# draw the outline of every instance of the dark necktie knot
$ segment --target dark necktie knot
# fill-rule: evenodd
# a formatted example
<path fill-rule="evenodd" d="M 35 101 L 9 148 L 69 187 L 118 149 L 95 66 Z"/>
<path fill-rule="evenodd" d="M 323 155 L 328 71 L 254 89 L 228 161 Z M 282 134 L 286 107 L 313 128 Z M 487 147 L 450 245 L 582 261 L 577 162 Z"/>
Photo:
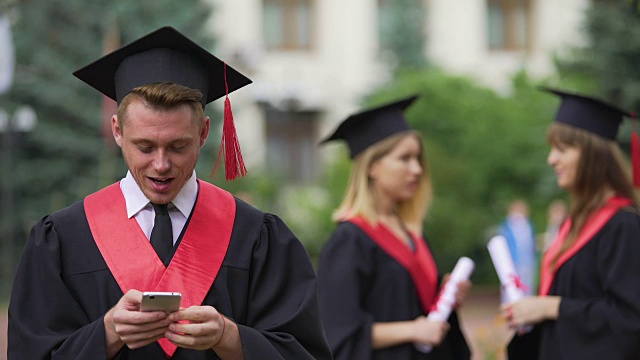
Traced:
<path fill-rule="evenodd" d="M 168 204 L 159 204 L 151 203 L 152 207 L 153 207 L 156 214 L 163 215 L 168 215 Z"/>
<path fill-rule="evenodd" d="M 158 256 L 164 264 L 167 258 L 173 247 L 173 236 L 171 220 L 168 211 L 168 204 L 157 204 L 151 203 L 152 207 L 154 208 L 155 214 L 154 226 L 151 233 L 150 241 Z"/>

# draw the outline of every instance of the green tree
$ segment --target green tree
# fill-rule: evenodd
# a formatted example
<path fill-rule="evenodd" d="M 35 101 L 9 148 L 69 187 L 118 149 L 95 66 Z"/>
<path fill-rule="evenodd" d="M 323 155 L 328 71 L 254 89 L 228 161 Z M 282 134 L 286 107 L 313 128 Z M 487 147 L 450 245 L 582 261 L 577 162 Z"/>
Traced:
<path fill-rule="evenodd" d="M 73 76 L 72 72 L 98 58 L 104 53 L 104 42 L 111 33 L 121 44 L 125 44 L 163 25 L 173 26 L 205 47 L 211 48 L 214 42 L 206 28 L 212 9 L 205 1 L 178 2 L 169 0 L 111 1 L 53 0 L 10 1 L 3 6 L 13 23 L 12 28 L 16 58 L 14 83 L 10 91 L 0 98 L 0 107 L 11 114 L 21 106 L 27 105 L 34 109 L 37 116 L 37 126 L 28 134 L 17 134 L 13 141 L 10 163 L 3 168 L 3 201 L 7 201 L 6 193 L 10 192 L 13 198 L 12 211 L 1 214 L 14 229 L 2 231 L 13 236 L 14 259 L 18 256 L 26 239 L 26 232 L 33 222 L 47 213 L 56 210 L 121 177 L 124 173 L 124 166 L 112 141 L 104 142 L 101 129 L 102 105 L 101 95 Z M 3 279 L 7 282 L 13 275 L 5 273 Z"/>
<path fill-rule="evenodd" d="M 558 61 L 558 68 L 563 80 L 578 90 L 584 90 L 604 97 L 615 103 L 630 109 L 640 109 L 640 64 L 638 60 L 640 56 L 640 15 L 639 2 L 635 0 L 600 0 L 594 1 L 585 14 L 584 27 L 587 42 L 581 47 L 576 48 L 567 56 L 561 57 Z M 591 79 L 591 82 L 580 81 L 576 84 L 575 79 L 586 79 Z"/>

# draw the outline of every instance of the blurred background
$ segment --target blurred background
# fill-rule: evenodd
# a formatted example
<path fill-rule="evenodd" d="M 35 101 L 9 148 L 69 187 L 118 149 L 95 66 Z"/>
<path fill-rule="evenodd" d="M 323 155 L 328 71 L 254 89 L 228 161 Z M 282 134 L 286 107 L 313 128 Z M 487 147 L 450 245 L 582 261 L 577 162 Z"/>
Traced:
<path fill-rule="evenodd" d="M 0 0 L 0 359 L 6 356 L 6 310 L 16 267 L 30 228 L 37 220 L 123 177 L 126 169 L 107 125 L 116 105 L 74 77 L 72 72 L 110 51 L 164 25 L 173 26 L 252 79 L 253 84 L 231 94 L 235 120 L 249 175 L 232 183 L 208 176 L 215 164 L 221 129 L 222 99 L 206 107 L 215 130 L 202 153 L 197 170 L 200 177 L 230 191 L 258 207 L 281 216 L 303 242 L 314 260 L 336 225 L 329 218 L 343 195 L 350 166 L 345 145 L 316 146 L 345 117 L 357 110 L 417 93 L 421 99 L 406 112 L 411 124 L 424 135 L 436 198 L 424 228 L 441 272 L 449 272 L 460 255 L 475 259 L 474 292 L 461 317 L 478 359 L 500 359 L 508 333 L 497 314 L 499 296 L 497 279 L 485 246 L 504 218 L 509 202 L 518 197 L 530 206 L 530 215 L 542 252 L 550 203 L 565 200 L 546 161 L 545 129 L 553 119 L 558 100 L 536 88 L 545 85 L 601 96 L 629 110 L 640 109 L 640 11 L 639 0 L 335 0 L 136 0 Z M 619 141 L 627 149 L 632 125 L 624 124 Z"/>

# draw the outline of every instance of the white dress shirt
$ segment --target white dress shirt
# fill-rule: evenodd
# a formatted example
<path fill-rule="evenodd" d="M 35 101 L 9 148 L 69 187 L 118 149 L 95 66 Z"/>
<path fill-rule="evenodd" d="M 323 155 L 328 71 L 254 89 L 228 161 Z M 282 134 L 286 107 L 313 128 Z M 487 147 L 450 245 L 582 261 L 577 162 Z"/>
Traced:
<path fill-rule="evenodd" d="M 148 198 L 144 194 L 129 171 L 128 170 L 126 177 L 120 181 L 120 187 L 125 199 L 128 218 L 134 217 L 149 240 L 154 224 L 155 213 Z M 187 181 L 174 200 L 168 205 L 168 210 L 172 225 L 173 244 L 175 244 L 195 204 L 198 191 L 198 185 L 196 179 L 196 174 L 194 169 L 191 178 Z"/>

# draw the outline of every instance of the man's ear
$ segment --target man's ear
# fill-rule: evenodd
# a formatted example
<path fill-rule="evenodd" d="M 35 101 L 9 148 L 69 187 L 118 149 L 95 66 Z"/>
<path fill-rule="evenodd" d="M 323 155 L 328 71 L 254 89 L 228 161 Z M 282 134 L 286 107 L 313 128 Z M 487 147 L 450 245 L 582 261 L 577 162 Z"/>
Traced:
<path fill-rule="evenodd" d="M 123 130 L 120 126 L 119 124 L 117 115 L 113 115 L 111 119 L 111 123 L 112 133 L 114 138 L 116 142 L 119 147 L 122 147 L 122 142 Z"/>
<path fill-rule="evenodd" d="M 200 147 L 204 146 L 208 137 L 210 129 L 210 118 L 207 116 L 204 117 L 203 125 L 200 136 Z"/>

